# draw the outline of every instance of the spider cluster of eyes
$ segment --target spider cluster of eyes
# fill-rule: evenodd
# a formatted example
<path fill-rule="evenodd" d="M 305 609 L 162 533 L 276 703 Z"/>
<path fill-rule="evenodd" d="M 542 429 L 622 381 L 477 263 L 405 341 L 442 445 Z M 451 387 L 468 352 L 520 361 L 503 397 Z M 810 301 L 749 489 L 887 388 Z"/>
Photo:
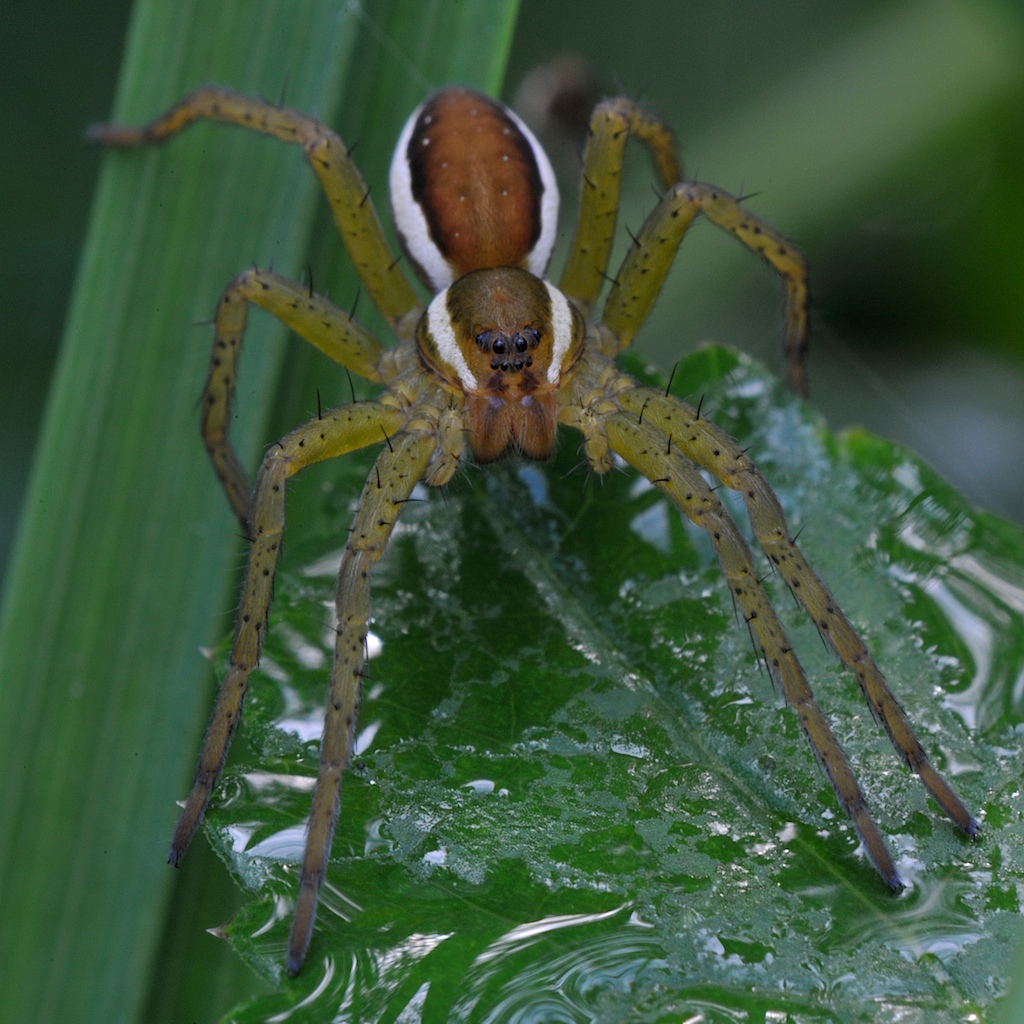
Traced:
<path fill-rule="evenodd" d="M 490 365 L 491 369 L 507 372 L 518 372 L 532 365 L 533 359 L 527 352 L 540 346 L 541 334 L 539 328 L 527 327 L 522 330 L 510 334 L 493 330 L 487 330 L 477 333 L 474 340 L 483 353 L 494 353 Z M 515 354 L 510 358 L 504 358 L 511 352 Z"/>

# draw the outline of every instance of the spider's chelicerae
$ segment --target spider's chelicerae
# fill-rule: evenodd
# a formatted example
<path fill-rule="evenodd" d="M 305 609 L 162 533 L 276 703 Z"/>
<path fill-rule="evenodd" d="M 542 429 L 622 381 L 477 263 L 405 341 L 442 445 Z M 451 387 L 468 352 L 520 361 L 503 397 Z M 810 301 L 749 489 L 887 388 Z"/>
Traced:
<path fill-rule="evenodd" d="M 389 172 L 393 218 L 405 255 L 434 296 L 424 308 L 388 244 L 360 173 L 339 137 L 312 117 L 218 88 L 199 88 L 144 128 L 99 126 L 93 138 L 112 147 L 159 143 L 201 118 L 230 123 L 300 145 L 319 179 L 363 286 L 399 339 L 389 349 L 328 300 L 268 270 L 249 269 L 227 285 L 216 308 L 213 353 L 203 398 L 202 434 L 214 468 L 251 543 L 230 662 L 203 745 L 194 784 L 173 838 L 168 860 L 178 863 L 200 823 L 222 768 L 265 630 L 285 519 L 285 482 L 305 466 L 370 445 L 382 446 L 352 524 L 337 580 L 336 637 L 321 750 L 286 966 L 295 973 L 306 956 L 339 811 L 342 780 L 356 729 L 369 616 L 370 576 L 416 483 L 442 486 L 469 460 L 484 464 L 508 454 L 543 460 L 552 453 L 559 424 L 578 430 L 589 467 L 604 474 L 618 455 L 663 491 L 689 520 L 707 531 L 738 607 L 879 874 L 894 891 L 902 885 L 888 847 L 761 583 L 749 546 L 700 470 L 739 492 L 767 558 L 856 679 L 896 750 L 951 819 L 970 836 L 979 827 L 945 779 L 935 770 L 867 648 L 794 542 L 775 493 L 736 442 L 683 401 L 623 374 L 614 361 L 646 319 L 687 227 L 700 213 L 762 256 L 783 278 L 786 288 L 785 356 L 790 385 L 803 392 L 807 285 L 803 261 L 786 240 L 713 185 L 682 182 L 669 128 L 625 98 L 601 102 L 592 114 L 584 159 L 579 220 L 559 286 L 543 278 L 556 232 L 558 193 L 549 160 L 529 130 L 505 106 L 468 89 L 453 87 L 436 92 L 412 113 L 400 136 Z M 269 449 L 252 488 L 225 434 L 249 303 L 267 310 L 343 367 L 383 386 L 379 398 L 335 408 L 292 431 Z M 615 225 L 624 148 L 631 135 L 650 149 L 665 190 L 616 272 L 601 314 L 592 312 L 606 274 Z"/>

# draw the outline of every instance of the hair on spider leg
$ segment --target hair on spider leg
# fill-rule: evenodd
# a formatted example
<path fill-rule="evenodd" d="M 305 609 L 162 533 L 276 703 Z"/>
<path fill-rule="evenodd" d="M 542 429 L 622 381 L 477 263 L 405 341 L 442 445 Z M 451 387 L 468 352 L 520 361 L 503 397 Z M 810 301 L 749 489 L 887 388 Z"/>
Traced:
<path fill-rule="evenodd" d="M 674 381 L 675 376 L 680 364 L 680 360 L 678 360 L 674 363 L 664 390 L 665 397 L 669 397 L 671 391 L 671 387 Z M 643 407 L 646 408 L 646 400 Z"/>
<path fill-rule="evenodd" d="M 657 183 L 651 182 L 649 186 L 656 200 L 659 202 L 665 197 L 665 190 L 659 191 Z M 627 232 L 629 232 L 628 226 L 626 228 Z"/>
<path fill-rule="evenodd" d="M 290 81 L 290 74 L 286 73 L 282 81 L 278 100 L 276 105 L 283 108 L 286 104 L 286 95 Z"/>
<path fill-rule="evenodd" d="M 744 619 L 759 675 L 768 676 L 771 683 L 773 694 L 778 692 L 774 675 L 768 663 L 765 651 L 757 642 L 751 624 L 756 615 L 752 615 Z"/>
<path fill-rule="evenodd" d="M 362 289 L 357 288 L 354 300 L 350 306 L 348 312 L 348 316 L 349 322 L 353 322 L 355 318 L 355 315 L 362 292 Z"/>
<path fill-rule="evenodd" d="M 565 480 L 582 469 L 586 474 L 583 481 L 584 486 L 588 486 L 590 479 L 594 476 L 598 476 L 599 481 L 603 482 L 603 477 L 594 473 L 592 467 L 587 459 L 581 458 L 566 470 L 560 479 Z M 578 456 L 583 450 L 582 443 L 577 450 Z"/>
<path fill-rule="evenodd" d="M 762 646 L 757 641 L 751 624 L 758 615 L 754 612 L 749 615 L 744 615 L 742 618 L 747 630 L 748 636 L 759 672 L 772 675 L 767 663 L 767 657 Z M 730 588 L 729 592 L 733 608 L 734 617 L 738 626 L 741 618 L 735 592 Z"/>

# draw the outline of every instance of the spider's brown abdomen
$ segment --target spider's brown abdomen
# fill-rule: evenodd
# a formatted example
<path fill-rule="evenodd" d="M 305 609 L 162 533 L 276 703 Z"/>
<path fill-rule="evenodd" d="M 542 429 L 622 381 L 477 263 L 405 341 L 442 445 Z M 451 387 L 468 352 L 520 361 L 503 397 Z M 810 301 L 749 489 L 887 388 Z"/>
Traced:
<path fill-rule="evenodd" d="M 480 267 L 521 266 L 540 235 L 540 202 L 543 190 L 536 159 L 523 134 L 515 126 L 505 110 L 475 94 L 459 90 L 449 90 L 435 95 L 423 108 L 410 138 L 406 155 L 411 169 L 413 196 L 425 213 L 432 237 L 449 263 L 463 273 Z"/>
<path fill-rule="evenodd" d="M 391 196 L 395 224 L 406 252 L 427 284 L 439 291 L 460 276 L 477 269 L 510 266 L 521 267 L 539 275 L 546 269 L 557 221 L 558 190 L 547 157 L 527 128 L 506 107 L 472 90 L 454 87 L 432 94 L 410 118 L 399 141 L 391 167 Z"/>

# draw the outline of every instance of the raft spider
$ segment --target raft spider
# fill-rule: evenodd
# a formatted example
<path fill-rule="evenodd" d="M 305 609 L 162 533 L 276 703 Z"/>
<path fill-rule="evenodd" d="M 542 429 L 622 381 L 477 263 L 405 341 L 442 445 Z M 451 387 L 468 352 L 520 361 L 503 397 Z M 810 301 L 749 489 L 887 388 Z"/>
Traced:
<path fill-rule="evenodd" d="M 369 616 L 370 576 L 416 483 L 442 486 L 469 460 L 484 464 L 510 453 L 533 460 L 551 456 L 559 424 L 577 430 L 591 470 L 603 475 L 618 455 L 664 492 L 686 517 L 707 531 L 738 608 L 879 874 L 894 891 L 902 887 L 890 850 L 866 805 L 859 785 L 760 582 L 749 547 L 700 469 L 738 492 L 769 561 L 857 681 L 896 750 L 948 816 L 969 836 L 979 827 L 945 779 L 932 767 L 906 716 L 864 644 L 796 545 L 773 490 L 736 442 L 685 402 L 623 374 L 614 361 L 645 322 L 688 226 L 699 213 L 756 252 L 781 275 L 786 293 L 784 353 L 790 386 L 804 392 L 807 281 L 803 260 L 784 238 L 717 187 L 683 181 L 669 128 L 628 99 L 605 100 L 591 114 L 575 237 L 558 287 L 543 278 L 556 232 L 558 192 L 549 161 L 531 132 L 504 106 L 467 88 L 453 87 L 436 92 L 411 114 L 400 136 L 390 170 L 392 217 L 406 257 L 434 297 L 423 307 L 387 242 L 362 177 L 338 135 L 303 113 L 213 87 L 197 89 L 145 127 L 98 126 L 92 137 L 111 147 L 161 143 L 200 118 L 234 124 L 304 147 L 363 286 L 399 340 L 389 349 L 327 299 L 269 270 L 249 269 L 227 285 L 216 308 L 213 351 L 202 403 L 202 434 L 217 475 L 251 543 L 230 660 L 205 738 L 193 787 L 172 840 L 169 861 L 176 865 L 194 836 L 220 774 L 265 631 L 283 529 L 286 479 L 306 466 L 371 445 L 382 446 L 353 522 L 338 576 L 336 642 L 316 781 L 286 967 L 297 973 L 307 953 L 340 807 L 342 777 L 355 735 Z M 226 435 L 237 368 L 249 303 L 261 306 L 346 369 L 383 386 L 379 398 L 332 409 L 292 431 L 268 450 L 252 488 Z M 650 150 L 665 192 L 636 237 L 614 278 L 601 314 L 592 312 L 606 274 L 615 225 L 624 147 L 631 135 Z"/>

